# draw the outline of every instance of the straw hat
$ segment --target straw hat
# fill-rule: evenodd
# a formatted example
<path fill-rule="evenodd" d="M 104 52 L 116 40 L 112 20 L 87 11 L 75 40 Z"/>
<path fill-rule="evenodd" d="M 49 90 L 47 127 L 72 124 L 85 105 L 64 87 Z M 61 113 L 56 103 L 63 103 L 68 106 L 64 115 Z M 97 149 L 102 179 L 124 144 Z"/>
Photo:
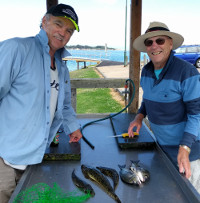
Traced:
<path fill-rule="evenodd" d="M 145 34 L 142 35 L 136 38 L 133 43 L 133 47 L 137 50 L 141 52 L 146 52 L 146 46 L 144 45 L 144 41 L 149 38 L 162 35 L 167 36 L 173 39 L 173 50 L 177 48 L 183 44 L 184 39 L 180 34 L 172 32 L 171 33 L 169 29 L 164 23 L 158 22 L 151 22 L 145 33 Z"/>

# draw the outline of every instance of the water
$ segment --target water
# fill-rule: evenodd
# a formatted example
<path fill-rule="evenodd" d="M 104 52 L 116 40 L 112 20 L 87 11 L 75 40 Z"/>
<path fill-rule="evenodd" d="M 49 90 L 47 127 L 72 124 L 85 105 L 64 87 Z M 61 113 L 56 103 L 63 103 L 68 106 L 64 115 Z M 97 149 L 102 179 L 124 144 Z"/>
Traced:
<path fill-rule="evenodd" d="M 102 50 L 80 50 L 70 49 L 68 50 L 72 57 L 79 57 L 92 59 L 105 60 L 115 61 L 120 62 L 124 62 L 124 51 L 120 50 L 106 50 L 108 51 Z M 67 61 L 67 65 L 70 72 L 71 71 L 77 70 L 77 65 L 76 61 Z M 91 62 L 87 62 L 86 65 L 86 66 L 96 64 L 96 63 Z M 127 50 L 126 54 L 128 62 L 129 60 L 129 52 Z M 141 56 L 141 60 L 145 59 L 144 58 L 144 53 L 142 53 Z M 79 67 L 82 68 L 84 64 L 82 63 L 80 63 Z"/>

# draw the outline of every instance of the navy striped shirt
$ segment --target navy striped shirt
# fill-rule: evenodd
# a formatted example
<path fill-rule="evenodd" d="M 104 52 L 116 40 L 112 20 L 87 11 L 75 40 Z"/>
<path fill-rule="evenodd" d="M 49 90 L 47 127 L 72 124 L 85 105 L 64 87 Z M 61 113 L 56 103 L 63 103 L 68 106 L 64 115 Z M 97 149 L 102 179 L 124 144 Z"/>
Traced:
<path fill-rule="evenodd" d="M 156 78 L 154 71 L 153 63 L 151 61 L 143 68 L 141 78 L 141 86 L 143 89 L 143 102 L 138 112 L 148 116 L 151 126 L 152 131 L 156 137 L 159 144 L 165 146 L 177 146 L 180 144 L 186 145 L 191 148 L 197 144 L 195 143 L 200 143 L 200 74 L 194 66 L 174 56 L 174 52 L 172 51 L 166 64 L 159 76 L 159 79 Z M 198 153 L 200 154 L 200 149 Z"/>

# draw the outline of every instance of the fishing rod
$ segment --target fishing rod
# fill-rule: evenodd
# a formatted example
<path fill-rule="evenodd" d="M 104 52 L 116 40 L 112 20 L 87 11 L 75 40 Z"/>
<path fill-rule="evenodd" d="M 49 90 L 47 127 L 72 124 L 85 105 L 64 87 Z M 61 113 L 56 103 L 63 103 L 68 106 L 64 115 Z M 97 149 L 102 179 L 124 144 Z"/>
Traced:
<path fill-rule="evenodd" d="M 80 130 L 81 130 L 82 135 L 82 139 L 93 149 L 95 148 L 93 144 L 89 142 L 85 136 L 83 134 L 83 129 L 88 126 L 94 123 L 102 121 L 107 119 L 112 118 L 118 115 L 127 109 L 131 104 L 134 98 L 135 94 L 135 87 L 134 83 L 131 79 L 127 79 L 126 81 L 126 85 L 124 86 L 128 86 L 128 82 L 130 82 L 132 85 L 133 89 L 133 93 L 131 98 L 128 104 L 120 111 L 112 115 L 110 115 L 104 118 L 92 121 L 87 123 L 82 126 Z"/>

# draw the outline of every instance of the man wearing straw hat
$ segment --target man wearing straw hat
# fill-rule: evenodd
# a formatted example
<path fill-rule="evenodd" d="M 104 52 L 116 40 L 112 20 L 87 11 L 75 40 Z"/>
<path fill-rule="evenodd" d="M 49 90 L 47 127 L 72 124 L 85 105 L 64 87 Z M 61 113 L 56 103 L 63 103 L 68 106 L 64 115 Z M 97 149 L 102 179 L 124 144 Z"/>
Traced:
<path fill-rule="evenodd" d="M 178 164 L 180 173 L 184 173 L 200 194 L 200 75 L 196 68 L 192 65 L 174 56 L 174 50 L 181 46 L 184 40 L 184 38 L 179 34 L 170 31 L 168 27 L 164 23 L 158 22 L 152 22 L 149 26 L 144 34 L 136 38 L 133 44 L 133 47 L 140 52 L 147 52 L 147 53 L 151 60 L 148 64 L 144 66 L 141 76 L 141 86 L 143 89 L 143 100 L 140 108 L 134 120 L 130 124 L 128 131 L 130 137 L 133 137 L 133 127 L 137 128 L 137 133 L 141 129 L 143 117 L 147 116 L 151 126 L 151 128 L 158 142 L 175 164 Z"/>

